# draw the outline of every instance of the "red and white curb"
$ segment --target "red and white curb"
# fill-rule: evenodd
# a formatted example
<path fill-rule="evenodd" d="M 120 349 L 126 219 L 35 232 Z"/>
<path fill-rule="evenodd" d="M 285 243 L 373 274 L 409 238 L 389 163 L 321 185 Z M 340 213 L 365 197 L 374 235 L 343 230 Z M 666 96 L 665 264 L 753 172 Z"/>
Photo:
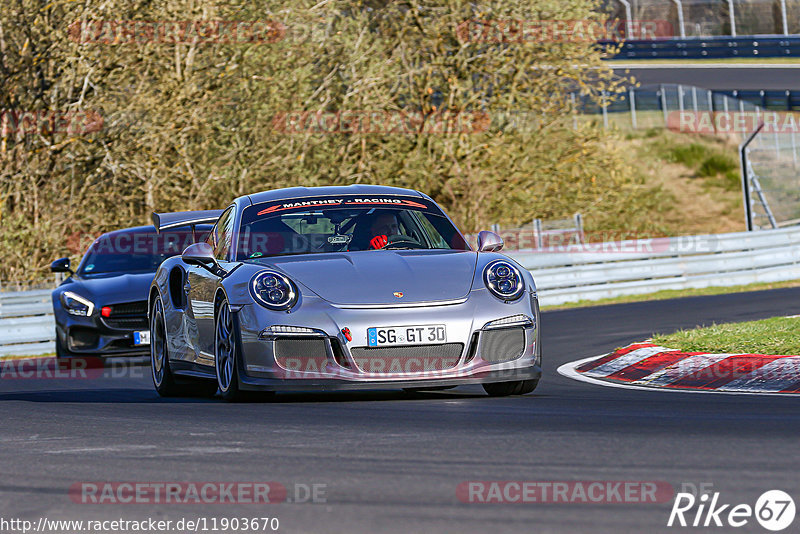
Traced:
<path fill-rule="evenodd" d="M 800 393 L 800 356 L 784 356 L 753 354 L 716 354 L 696 352 L 684 352 L 655 345 L 651 343 L 635 343 L 611 353 L 565 364 L 558 368 L 559 374 L 574 379 L 600 385 L 632 389 L 734 393 L 778 394 L 783 395 Z"/>

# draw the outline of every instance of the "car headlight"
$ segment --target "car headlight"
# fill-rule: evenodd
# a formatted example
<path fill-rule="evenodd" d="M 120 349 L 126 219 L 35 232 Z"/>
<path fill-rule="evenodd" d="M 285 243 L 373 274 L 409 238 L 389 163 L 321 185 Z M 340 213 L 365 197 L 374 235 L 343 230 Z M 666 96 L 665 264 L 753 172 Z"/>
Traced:
<path fill-rule="evenodd" d="M 265 271 L 258 274 L 253 278 L 250 286 L 252 295 L 258 303 L 267 308 L 277 310 L 285 310 L 291 308 L 297 301 L 298 292 L 293 282 L 285 276 L 279 273 L 271 271 Z"/>
<path fill-rule="evenodd" d="M 484 280 L 487 287 L 494 295 L 503 300 L 508 301 L 512 301 L 518 299 L 524 291 L 524 282 L 521 274 L 518 268 L 506 261 L 502 260 L 498 260 L 490 263 L 484 268 Z"/>
<path fill-rule="evenodd" d="M 61 294 L 61 301 L 66 311 L 70 314 L 78 316 L 91 316 L 95 307 L 93 302 L 70 291 L 66 291 Z"/>

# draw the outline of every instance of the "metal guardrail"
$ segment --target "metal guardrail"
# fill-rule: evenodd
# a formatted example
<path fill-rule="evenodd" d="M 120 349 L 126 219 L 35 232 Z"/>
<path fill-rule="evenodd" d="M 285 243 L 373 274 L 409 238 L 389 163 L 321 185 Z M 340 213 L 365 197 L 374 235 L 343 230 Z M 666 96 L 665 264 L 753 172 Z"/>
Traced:
<path fill-rule="evenodd" d="M 723 234 L 586 243 L 574 242 L 546 248 L 511 251 L 507 254 L 533 273 L 542 306 L 578 301 L 647 293 L 663 290 L 726 286 L 800 279 L 800 227 L 783 229 Z M 0 356 L 41 354 L 54 351 L 54 323 L 49 289 L 28 292 L 0 293 Z"/>
<path fill-rule="evenodd" d="M 688 236 L 615 242 L 566 245 L 559 248 L 509 252 L 508 255 L 518 261 L 534 275 L 542 305 L 556 305 L 564 303 L 654 292 L 667 289 L 681 289 L 739 285 L 760 282 L 770 282 L 800 279 L 800 227 L 786 229 L 699 236 Z"/>
<path fill-rule="evenodd" d="M 651 59 L 655 58 L 680 59 L 697 59 L 753 57 L 757 58 L 770 57 L 800 57 L 800 36 L 753 36 L 743 37 L 715 36 L 717 37 L 680 38 L 647 40 L 633 40 L 625 41 L 614 59 Z M 600 47 L 619 46 L 619 43 L 612 41 L 600 41 Z"/>
<path fill-rule="evenodd" d="M 0 293 L 0 356 L 23 355 L 33 355 L 54 352 L 55 328 L 54 318 L 52 314 L 51 289 Z"/>

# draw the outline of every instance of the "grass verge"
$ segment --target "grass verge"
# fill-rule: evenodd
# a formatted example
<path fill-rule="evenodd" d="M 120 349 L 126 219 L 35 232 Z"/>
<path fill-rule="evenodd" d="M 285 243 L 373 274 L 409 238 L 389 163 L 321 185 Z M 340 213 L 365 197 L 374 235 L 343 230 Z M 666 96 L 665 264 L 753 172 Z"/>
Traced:
<path fill-rule="evenodd" d="M 785 288 L 800 287 L 800 279 L 782 282 L 760 283 L 722 287 L 713 287 L 677 290 L 665 290 L 647 294 L 631 295 L 595 300 L 586 300 L 550 306 L 542 306 L 543 311 L 605 305 L 660 300 L 664 300 L 685 297 L 715 295 Z"/>
<path fill-rule="evenodd" d="M 44 358 L 55 358 L 55 353 L 44 353 L 46 354 L 32 355 L 14 355 L 0 356 L 0 362 L 6 361 L 17 360 L 22 360 Z"/>
<path fill-rule="evenodd" d="M 691 352 L 732 353 L 749 353 L 773 355 L 800 355 L 800 338 L 797 334 L 800 329 L 800 317 L 776 317 L 752 322 L 717 324 L 709 327 L 680 331 L 667 335 L 657 335 L 653 337 L 653 342 L 659 345 Z"/>

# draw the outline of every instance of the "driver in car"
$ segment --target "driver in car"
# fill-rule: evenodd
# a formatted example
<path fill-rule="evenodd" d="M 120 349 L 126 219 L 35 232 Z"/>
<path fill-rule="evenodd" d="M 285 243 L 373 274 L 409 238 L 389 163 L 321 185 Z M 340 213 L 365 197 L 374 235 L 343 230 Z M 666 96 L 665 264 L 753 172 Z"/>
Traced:
<path fill-rule="evenodd" d="M 384 212 L 376 216 L 370 228 L 372 237 L 370 243 L 373 249 L 380 249 L 384 247 L 388 244 L 390 238 L 400 234 L 400 226 L 395 214 L 388 212 Z"/>

